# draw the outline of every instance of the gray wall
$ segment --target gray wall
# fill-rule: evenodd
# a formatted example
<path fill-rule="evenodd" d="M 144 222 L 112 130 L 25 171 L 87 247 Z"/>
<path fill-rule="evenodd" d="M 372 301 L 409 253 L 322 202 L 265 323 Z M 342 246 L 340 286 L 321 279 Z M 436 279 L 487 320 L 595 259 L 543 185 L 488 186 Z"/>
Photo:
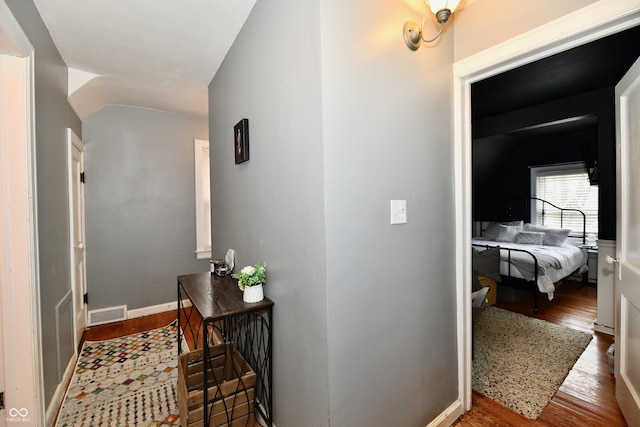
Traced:
<path fill-rule="evenodd" d="M 415 53 L 407 48 L 401 35 L 404 20 L 421 20 L 404 2 L 385 0 L 375 4 L 362 0 L 347 2 L 322 0 L 322 40 L 323 136 L 325 156 L 327 224 L 327 270 L 331 419 L 331 426 L 411 426 L 426 425 L 457 399 L 455 271 L 454 267 L 452 93 L 453 27 L 448 27 L 442 39 L 434 47 L 423 46 Z M 408 224 L 390 226 L 390 199 L 407 199 Z"/>
<path fill-rule="evenodd" d="M 451 29 L 436 47 L 410 52 L 403 43 L 401 29 L 405 19 L 420 20 L 413 8 L 396 1 L 364 2 L 274 0 L 257 4 L 210 86 L 210 129 L 212 145 L 213 245 L 219 253 L 232 246 L 238 253 L 238 267 L 264 260 L 268 265 L 266 295 L 274 300 L 274 413 L 277 426 L 425 425 L 457 399 L 453 205 L 451 79 L 453 52 Z M 251 161 L 238 166 L 233 164 L 232 126 L 243 117 L 250 119 Z M 389 199 L 408 200 L 408 224 L 389 226 Z"/>
<path fill-rule="evenodd" d="M 5 0 L 35 49 L 35 93 L 37 210 L 39 238 L 38 242 L 40 275 L 43 368 L 45 407 L 49 403 L 58 383 L 55 334 L 55 307 L 71 289 L 67 164 L 67 128 L 72 128 L 77 135 L 81 137 L 81 123 L 67 102 L 67 68 L 31 0 Z M 73 330 L 60 330 L 61 336 L 73 336 Z M 68 346 L 60 350 L 62 354 L 70 354 Z M 70 360 L 61 360 L 61 366 L 66 367 Z"/>
<path fill-rule="evenodd" d="M 242 31 L 209 88 L 210 110 L 210 136 L 212 167 L 212 236 L 214 257 L 230 248 L 235 248 L 237 268 L 260 261 L 267 263 L 266 296 L 274 300 L 274 406 L 275 422 L 279 427 L 327 425 L 329 416 L 325 228 L 324 179 L 320 92 L 320 5 L 318 1 L 277 1 L 257 1 Z M 234 165 L 233 126 L 243 118 L 249 119 L 250 161 Z"/>
<path fill-rule="evenodd" d="M 208 139 L 207 119 L 127 106 L 108 106 L 99 110 L 83 122 L 86 179 L 85 190 L 87 280 L 90 310 L 126 304 L 129 310 L 176 301 L 176 275 L 209 270 L 209 260 L 196 261 L 194 158 L 193 139 Z"/>

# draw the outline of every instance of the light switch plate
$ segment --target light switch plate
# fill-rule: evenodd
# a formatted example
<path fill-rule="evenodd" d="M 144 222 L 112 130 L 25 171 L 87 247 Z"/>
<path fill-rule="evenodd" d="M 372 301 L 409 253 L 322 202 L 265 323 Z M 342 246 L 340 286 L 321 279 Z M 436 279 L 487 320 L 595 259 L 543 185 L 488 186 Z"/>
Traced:
<path fill-rule="evenodd" d="M 403 224 L 407 222 L 407 207 L 406 200 L 390 200 L 390 218 L 391 224 Z"/>

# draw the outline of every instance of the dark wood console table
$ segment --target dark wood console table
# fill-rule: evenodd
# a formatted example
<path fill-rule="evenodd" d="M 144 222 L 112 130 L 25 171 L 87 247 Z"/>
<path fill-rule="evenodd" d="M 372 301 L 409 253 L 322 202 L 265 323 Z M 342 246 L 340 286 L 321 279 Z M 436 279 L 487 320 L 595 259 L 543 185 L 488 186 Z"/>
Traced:
<path fill-rule="evenodd" d="M 256 373 L 255 398 L 255 407 L 264 421 L 271 427 L 273 419 L 272 414 L 272 310 L 274 302 L 267 298 L 257 303 L 244 303 L 242 291 L 237 287 L 237 281 L 229 276 L 220 277 L 209 272 L 178 276 L 177 281 L 178 315 L 178 353 L 182 355 L 182 327 L 188 328 L 197 347 L 200 335 L 203 343 L 209 343 L 215 334 L 225 342 L 233 342 L 237 350 Z M 209 379 L 205 369 L 203 372 L 204 396 L 203 402 L 208 402 L 207 389 Z M 202 345 L 203 357 L 205 361 L 209 360 L 209 345 Z M 210 414 L 205 411 L 204 426 L 208 426 Z M 184 301 L 185 297 L 191 302 L 192 308 L 185 307 Z M 198 318 L 192 319 L 195 314 Z"/>

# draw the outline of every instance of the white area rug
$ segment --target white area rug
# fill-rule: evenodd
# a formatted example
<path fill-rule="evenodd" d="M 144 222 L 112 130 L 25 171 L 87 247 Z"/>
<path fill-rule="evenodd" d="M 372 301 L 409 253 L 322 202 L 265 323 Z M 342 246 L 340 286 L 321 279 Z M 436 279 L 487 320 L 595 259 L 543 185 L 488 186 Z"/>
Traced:
<path fill-rule="evenodd" d="M 488 307 L 480 312 L 474 327 L 475 344 L 473 365 L 472 388 L 478 392 L 492 399 L 530 419 L 537 419 L 560 386 L 593 337 L 589 334 L 494 307 Z"/>

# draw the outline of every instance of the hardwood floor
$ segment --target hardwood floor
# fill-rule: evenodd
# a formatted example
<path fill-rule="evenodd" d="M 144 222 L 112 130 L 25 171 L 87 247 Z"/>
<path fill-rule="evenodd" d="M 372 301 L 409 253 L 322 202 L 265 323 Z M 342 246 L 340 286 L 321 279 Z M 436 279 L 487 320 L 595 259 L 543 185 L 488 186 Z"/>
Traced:
<path fill-rule="evenodd" d="M 176 319 L 176 311 L 170 311 L 162 313 L 101 325 L 89 327 L 84 331 L 80 345 L 81 348 L 84 341 L 95 341 L 111 339 L 139 332 L 146 331 L 166 326 Z"/>
<path fill-rule="evenodd" d="M 596 317 L 596 287 L 591 285 L 581 287 L 579 283 L 566 282 L 557 288 L 554 300 L 550 301 L 541 297 L 539 313 L 533 316 L 532 297 L 517 303 L 498 302 L 496 306 L 526 315 L 535 317 L 589 333 L 593 333 L 594 337 L 548 405 L 537 420 L 530 420 L 473 391 L 472 402 L 473 408 L 454 424 L 455 427 L 535 426 L 556 427 L 578 426 L 615 427 L 627 426 L 615 398 L 615 384 L 613 375 L 609 371 L 609 364 L 606 352 L 613 341 L 613 337 L 593 331 L 593 324 Z"/>
<path fill-rule="evenodd" d="M 79 351 L 82 347 L 84 341 L 95 341 L 111 339 L 139 332 L 146 331 L 162 327 L 168 325 L 177 318 L 177 314 L 175 310 L 165 312 L 147 316 L 101 325 L 89 327 L 84 332 L 79 347 Z M 185 339 L 190 348 L 198 348 L 194 344 L 193 337 L 189 332 L 189 328 L 182 327 L 185 332 Z M 202 339 L 199 340 L 198 347 L 202 346 Z M 186 320 L 181 316 L 181 323 Z M 190 310 L 190 307 L 184 310 Z"/>

